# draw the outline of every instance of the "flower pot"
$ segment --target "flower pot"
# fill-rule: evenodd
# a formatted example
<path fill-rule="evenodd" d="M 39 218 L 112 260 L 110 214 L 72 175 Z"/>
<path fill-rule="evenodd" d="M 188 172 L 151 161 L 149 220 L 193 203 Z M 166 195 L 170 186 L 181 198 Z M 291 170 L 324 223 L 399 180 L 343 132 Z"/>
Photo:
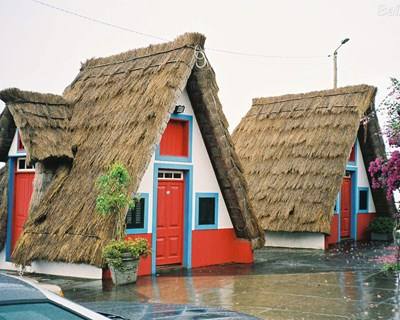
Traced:
<path fill-rule="evenodd" d="M 371 232 L 371 240 L 374 241 L 389 241 L 393 240 L 393 237 L 391 233 L 381 233 Z"/>
<path fill-rule="evenodd" d="M 122 254 L 124 255 L 123 260 L 123 269 L 121 270 L 115 268 L 111 265 L 109 266 L 111 273 L 112 280 L 115 285 L 122 285 L 131 283 L 135 283 L 137 279 L 137 271 L 138 267 L 139 259 L 133 257 L 128 253 L 126 254 Z"/>

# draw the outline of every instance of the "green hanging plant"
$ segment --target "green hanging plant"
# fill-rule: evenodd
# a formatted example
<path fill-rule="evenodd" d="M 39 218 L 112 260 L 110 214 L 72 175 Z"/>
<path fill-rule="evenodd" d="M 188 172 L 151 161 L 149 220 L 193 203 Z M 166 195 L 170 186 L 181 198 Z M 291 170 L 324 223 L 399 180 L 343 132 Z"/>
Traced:
<path fill-rule="evenodd" d="M 104 216 L 112 215 L 116 215 L 117 219 L 116 236 L 118 241 L 124 239 L 125 235 L 125 222 L 126 212 L 128 208 L 133 208 L 138 199 L 132 198 L 128 193 L 128 188 L 130 184 L 131 180 L 130 176 L 126 168 L 122 163 L 116 162 L 109 169 L 106 174 L 99 177 L 96 182 L 96 187 L 99 193 L 96 199 L 96 209 L 98 213 Z"/>
<path fill-rule="evenodd" d="M 110 166 L 109 170 L 98 178 L 96 182 L 96 187 L 98 191 L 98 195 L 96 199 L 96 210 L 98 214 L 105 216 L 112 215 L 116 215 L 116 239 L 109 242 L 103 249 L 103 258 L 107 261 L 108 265 L 122 271 L 126 270 L 123 262 L 127 253 L 132 258 L 137 259 L 141 256 L 146 255 L 150 253 L 148 242 L 146 239 L 141 238 L 125 240 L 126 234 L 126 215 L 128 208 L 134 208 L 139 201 L 139 194 L 134 197 L 129 195 L 128 189 L 131 182 L 131 178 L 125 166 L 121 162 L 116 162 Z"/>

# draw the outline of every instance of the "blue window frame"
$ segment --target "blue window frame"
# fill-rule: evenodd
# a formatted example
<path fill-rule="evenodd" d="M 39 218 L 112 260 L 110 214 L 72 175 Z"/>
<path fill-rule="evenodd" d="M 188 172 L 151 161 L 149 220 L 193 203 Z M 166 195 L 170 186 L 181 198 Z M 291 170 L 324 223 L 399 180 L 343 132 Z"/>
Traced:
<path fill-rule="evenodd" d="M 339 192 L 335 201 L 334 212 L 334 214 L 339 214 L 340 212 L 340 192 Z"/>
<path fill-rule="evenodd" d="M 186 157 L 172 156 L 164 156 L 160 155 L 160 145 L 158 144 L 156 148 L 155 156 L 155 160 L 161 161 L 180 162 L 192 162 L 192 147 L 193 125 L 193 116 L 189 115 L 176 114 L 178 115 L 173 114 L 170 119 L 174 119 L 179 120 L 188 121 L 189 128 L 188 137 L 188 156 Z"/>
<path fill-rule="evenodd" d="M 219 203 L 218 198 L 218 193 L 196 193 L 195 200 L 196 209 L 195 225 L 196 229 L 202 230 L 203 229 L 218 229 L 218 209 Z"/>
<path fill-rule="evenodd" d="M 367 187 L 359 187 L 358 190 L 358 213 L 368 213 L 369 211 L 369 188 Z"/>
<path fill-rule="evenodd" d="M 140 193 L 140 199 L 134 208 L 128 210 L 126 220 L 127 225 L 126 232 L 127 235 L 132 234 L 139 234 L 148 233 L 148 213 L 149 193 Z"/>

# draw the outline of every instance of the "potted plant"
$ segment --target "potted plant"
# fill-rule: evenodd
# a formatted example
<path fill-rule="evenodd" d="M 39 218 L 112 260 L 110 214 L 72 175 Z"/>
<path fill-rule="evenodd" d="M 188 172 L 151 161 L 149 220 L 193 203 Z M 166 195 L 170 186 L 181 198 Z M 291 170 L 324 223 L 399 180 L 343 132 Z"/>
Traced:
<path fill-rule="evenodd" d="M 371 240 L 376 241 L 391 241 L 393 238 L 394 222 L 392 218 L 390 217 L 377 217 L 369 224 L 368 229 L 371 233 Z"/>
<path fill-rule="evenodd" d="M 138 262 L 141 256 L 149 254 L 149 248 L 147 240 L 142 238 L 138 238 L 133 240 L 127 240 L 125 231 L 126 227 L 125 221 L 127 209 L 134 207 L 138 200 L 138 197 L 132 198 L 129 194 L 128 189 L 131 179 L 127 170 L 123 164 L 117 162 L 110 167 L 107 173 L 99 177 L 96 182 L 96 187 L 98 191 L 98 195 L 96 199 L 96 211 L 103 216 L 114 215 L 116 220 L 115 240 L 113 240 L 103 248 L 103 257 L 107 263 L 110 269 L 113 282 L 118 285 L 136 282 Z"/>

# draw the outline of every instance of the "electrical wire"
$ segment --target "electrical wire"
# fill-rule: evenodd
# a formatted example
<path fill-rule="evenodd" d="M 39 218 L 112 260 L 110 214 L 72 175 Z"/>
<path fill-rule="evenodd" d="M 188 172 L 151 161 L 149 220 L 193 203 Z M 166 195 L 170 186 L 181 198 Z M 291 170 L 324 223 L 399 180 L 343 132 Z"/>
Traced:
<path fill-rule="evenodd" d="M 135 30 L 127 27 L 121 26 L 111 23 L 95 18 L 70 10 L 56 6 L 40 0 L 30 0 L 35 3 L 49 8 L 55 10 L 84 19 L 88 21 L 96 23 L 123 31 L 133 33 L 145 37 L 159 40 L 164 41 L 171 41 L 169 39 L 156 35 Z M 267 55 L 256 53 L 244 52 L 224 49 L 218 48 L 214 48 L 206 47 L 207 50 L 226 54 L 244 56 L 249 57 L 253 57 L 273 59 L 315 59 L 326 58 L 326 55 L 322 56 L 291 56 L 271 55 Z"/>

